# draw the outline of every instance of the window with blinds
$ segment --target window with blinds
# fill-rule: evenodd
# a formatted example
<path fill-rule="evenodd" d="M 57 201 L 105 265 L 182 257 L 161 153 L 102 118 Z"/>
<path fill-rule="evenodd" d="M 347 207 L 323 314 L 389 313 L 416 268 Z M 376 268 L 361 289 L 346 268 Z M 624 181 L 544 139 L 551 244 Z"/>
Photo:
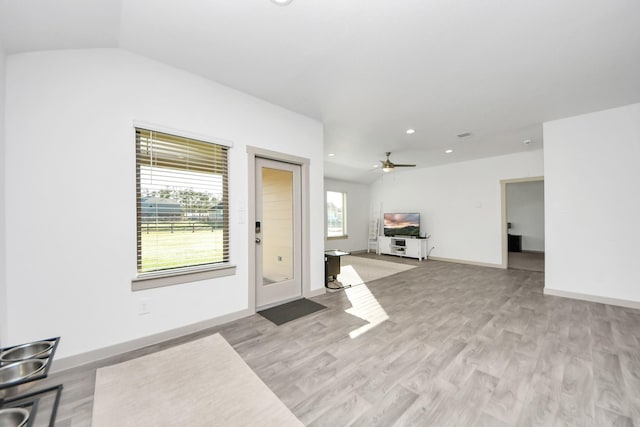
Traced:
<path fill-rule="evenodd" d="M 227 146 L 216 144 L 144 129 L 136 128 L 137 243 L 137 273 L 168 272 L 202 268 L 229 262 L 229 227 Z"/>

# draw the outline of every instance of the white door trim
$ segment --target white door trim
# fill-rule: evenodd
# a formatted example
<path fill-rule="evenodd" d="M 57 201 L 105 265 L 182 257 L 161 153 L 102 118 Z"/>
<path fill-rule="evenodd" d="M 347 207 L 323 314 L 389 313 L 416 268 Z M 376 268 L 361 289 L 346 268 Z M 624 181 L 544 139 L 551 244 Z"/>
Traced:
<path fill-rule="evenodd" d="M 302 244 L 301 263 L 302 297 L 311 297 L 310 256 L 310 232 L 309 175 L 310 159 L 299 157 L 247 145 L 248 169 L 248 206 L 247 211 L 248 225 L 248 309 L 256 313 L 256 289 L 255 266 L 256 262 L 255 247 L 255 198 L 256 194 L 255 187 L 255 161 L 257 157 L 299 165 L 301 169 L 301 214 Z"/>

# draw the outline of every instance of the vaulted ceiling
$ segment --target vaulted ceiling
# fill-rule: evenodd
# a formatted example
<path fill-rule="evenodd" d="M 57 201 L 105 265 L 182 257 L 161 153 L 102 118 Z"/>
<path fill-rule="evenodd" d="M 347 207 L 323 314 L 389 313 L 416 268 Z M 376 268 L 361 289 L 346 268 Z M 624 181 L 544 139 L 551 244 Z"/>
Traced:
<path fill-rule="evenodd" d="M 542 122 L 640 101 L 640 2 L 636 0 L 395 0 L 296 0 L 282 7 L 269 0 L 0 0 L 0 41 L 8 54 L 49 49 L 119 47 L 189 71 L 324 122 L 325 130 L 325 176 L 369 183 L 383 172 L 370 170 L 391 150 L 394 163 L 416 163 L 421 167 L 542 148 Z M 466 139 L 455 136 L 461 132 L 472 132 Z M 409 128 L 417 130 L 413 135 L 404 133 Z"/>

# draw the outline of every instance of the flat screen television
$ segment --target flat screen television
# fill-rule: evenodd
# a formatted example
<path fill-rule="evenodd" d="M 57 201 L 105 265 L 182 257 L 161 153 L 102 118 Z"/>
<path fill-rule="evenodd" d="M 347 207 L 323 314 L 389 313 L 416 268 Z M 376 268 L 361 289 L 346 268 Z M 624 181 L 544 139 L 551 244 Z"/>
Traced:
<path fill-rule="evenodd" d="M 420 237 L 420 213 L 384 213 L 384 225 L 383 230 L 385 236 L 411 236 Z"/>

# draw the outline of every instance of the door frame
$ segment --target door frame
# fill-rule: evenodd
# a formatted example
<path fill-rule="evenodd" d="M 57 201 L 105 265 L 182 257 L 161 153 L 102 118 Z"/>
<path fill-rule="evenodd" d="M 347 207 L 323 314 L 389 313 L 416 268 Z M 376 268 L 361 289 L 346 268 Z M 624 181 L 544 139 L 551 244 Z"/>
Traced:
<path fill-rule="evenodd" d="M 530 182 L 544 181 L 544 176 L 538 176 L 534 177 L 500 180 L 501 190 L 501 213 L 502 259 L 501 268 L 506 269 L 508 268 L 508 241 L 507 218 L 507 194 L 506 190 L 507 184 Z"/>
<path fill-rule="evenodd" d="M 309 176 L 310 160 L 305 158 L 251 146 L 247 146 L 248 168 L 248 199 L 247 214 L 248 222 L 247 226 L 248 234 L 248 309 L 256 313 L 256 277 L 255 228 L 255 200 L 256 194 L 255 183 L 256 175 L 255 171 L 256 163 L 256 158 L 261 158 L 299 165 L 301 170 L 301 229 L 302 233 L 301 238 L 301 275 L 302 297 L 307 297 L 311 295 L 310 258 L 310 197 Z"/>

